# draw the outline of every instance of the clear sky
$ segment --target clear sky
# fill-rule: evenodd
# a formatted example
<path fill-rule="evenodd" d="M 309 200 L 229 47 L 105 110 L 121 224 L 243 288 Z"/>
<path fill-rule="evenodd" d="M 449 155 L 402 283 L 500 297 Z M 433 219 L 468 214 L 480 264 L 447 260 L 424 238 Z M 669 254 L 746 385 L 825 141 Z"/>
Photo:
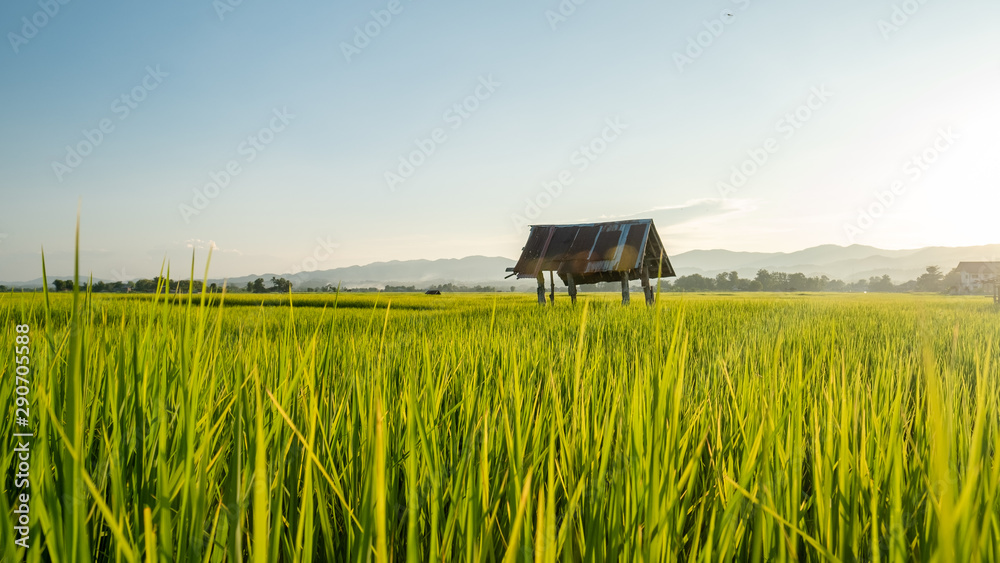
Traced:
<path fill-rule="evenodd" d="M 105 279 L 153 276 L 165 257 L 177 268 L 189 268 L 192 247 L 201 259 L 214 244 L 212 276 L 322 269 L 384 260 L 518 254 L 530 224 L 591 221 L 619 217 L 653 217 L 671 254 L 701 247 L 785 252 L 820 244 L 865 244 L 887 248 L 1000 243 L 1000 31 L 1000 4 L 994 0 L 846 0 L 837 2 L 734 0 L 671 2 L 590 0 L 492 1 L 371 0 L 347 2 L 238 0 L 158 2 L 56 0 L 10 1 L 0 4 L 0 66 L 0 280 L 27 280 L 40 276 L 39 249 L 44 245 L 51 274 L 70 273 L 74 222 L 81 202 L 83 269 Z"/>

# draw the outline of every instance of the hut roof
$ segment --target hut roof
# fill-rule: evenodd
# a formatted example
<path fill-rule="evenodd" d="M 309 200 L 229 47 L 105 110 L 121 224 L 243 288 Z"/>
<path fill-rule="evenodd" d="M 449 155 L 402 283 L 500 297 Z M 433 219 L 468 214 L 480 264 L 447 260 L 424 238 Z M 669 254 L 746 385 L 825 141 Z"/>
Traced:
<path fill-rule="evenodd" d="M 509 269 L 519 278 L 533 278 L 545 271 L 554 271 L 566 283 L 568 274 L 572 274 L 577 285 L 620 280 L 624 272 L 630 280 L 640 279 L 644 268 L 650 278 L 676 276 L 651 218 L 635 220 L 567 225 L 533 225 L 521 255 L 516 265 Z"/>
<path fill-rule="evenodd" d="M 973 274 L 1000 275 L 1000 262 L 960 262 L 957 268 L 958 271 Z"/>

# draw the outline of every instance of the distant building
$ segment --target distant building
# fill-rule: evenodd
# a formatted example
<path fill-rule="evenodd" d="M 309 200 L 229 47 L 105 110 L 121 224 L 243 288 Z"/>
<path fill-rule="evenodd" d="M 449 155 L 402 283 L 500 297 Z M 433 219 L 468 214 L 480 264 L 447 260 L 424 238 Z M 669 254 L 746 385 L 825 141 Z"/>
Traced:
<path fill-rule="evenodd" d="M 629 299 L 629 280 L 640 280 L 647 304 L 654 302 L 654 291 L 650 284 L 650 278 L 676 276 L 651 219 L 599 223 L 566 225 L 533 225 L 517 264 L 507 271 L 521 279 L 538 279 L 538 303 L 545 304 L 545 289 L 544 272 L 549 272 L 551 288 L 550 300 L 554 301 L 555 291 L 554 274 L 568 286 L 571 299 L 575 303 L 578 285 L 605 282 L 621 282 L 623 303 L 627 304 Z"/>
<path fill-rule="evenodd" d="M 980 292 L 1000 281 L 1000 262 L 962 262 L 958 265 L 957 269 L 961 277 L 961 285 L 960 289 L 964 292 Z"/>

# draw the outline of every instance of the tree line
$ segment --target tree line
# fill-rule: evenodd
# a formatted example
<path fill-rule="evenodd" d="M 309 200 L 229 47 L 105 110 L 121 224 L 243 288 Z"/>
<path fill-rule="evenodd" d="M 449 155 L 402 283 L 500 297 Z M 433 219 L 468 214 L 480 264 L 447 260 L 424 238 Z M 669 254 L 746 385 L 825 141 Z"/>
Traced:
<path fill-rule="evenodd" d="M 93 293 L 129 293 L 133 292 L 152 293 L 159 287 L 167 288 L 171 293 L 177 292 L 186 293 L 192 289 L 192 282 L 188 280 L 169 280 L 158 276 L 151 279 L 143 279 L 125 282 L 121 281 L 110 282 L 98 281 L 90 285 L 86 282 L 80 283 L 80 292 L 89 290 Z M 73 291 L 73 281 L 69 279 L 65 280 L 55 279 L 51 284 L 54 291 L 61 292 Z M 194 281 L 193 290 L 198 293 L 204 290 L 204 281 Z M 214 290 L 218 287 L 213 283 L 209 287 Z"/>
<path fill-rule="evenodd" d="M 89 290 L 93 293 L 154 293 L 158 288 L 165 289 L 172 293 L 187 293 L 191 291 L 199 293 L 207 289 L 203 281 L 177 280 L 169 280 L 158 276 L 151 279 L 142 279 L 125 282 L 120 281 L 112 282 L 97 281 L 89 286 Z M 271 277 L 270 286 L 265 286 L 265 281 L 261 277 L 247 283 L 245 291 L 251 293 L 267 293 L 271 292 L 286 293 L 290 291 L 293 283 L 283 278 Z M 67 292 L 73 290 L 73 280 L 65 280 L 55 279 L 51 283 L 52 290 L 58 292 Z M 218 284 L 212 283 L 207 286 L 208 291 L 215 292 L 219 290 Z M 88 291 L 88 284 L 83 281 L 80 285 L 80 291 Z M 242 288 L 227 286 L 229 291 L 240 292 Z"/>
<path fill-rule="evenodd" d="M 434 291 L 449 292 L 453 293 L 458 292 L 499 292 L 501 290 L 493 286 L 485 286 L 477 285 L 473 286 L 459 285 L 451 283 L 436 285 L 432 285 L 424 289 L 418 288 L 412 285 L 408 286 L 400 286 L 386 285 L 383 291 L 388 292 L 413 292 Z"/>
<path fill-rule="evenodd" d="M 851 282 L 820 276 L 809 277 L 802 273 L 773 272 L 761 268 L 753 278 L 741 278 L 736 271 L 719 273 L 713 277 L 694 274 L 679 277 L 661 285 L 662 290 L 678 292 L 718 292 L 739 291 L 786 292 L 790 291 L 811 292 L 957 292 L 961 284 L 961 277 L 956 267 L 945 275 L 938 266 L 928 266 L 925 272 L 916 279 L 896 284 L 889 275 L 876 276 Z M 159 277 L 125 282 L 94 282 L 89 289 L 95 293 L 153 293 L 160 287 L 168 287 L 171 293 L 201 292 L 206 289 L 203 281 L 195 281 L 192 290 L 192 282 L 188 280 L 169 280 Z M 228 291 L 254 293 L 287 293 L 292 290 L 292 282 L 284 278 L 272 277 L 268 286 L 262 277 L 248 282 L 245 287 L 228 286 Z M 492 286 L 469 286 L 448 283 L 421 289 L 413 285 L 401 286 L 386 285 L 382 292 L 420 292 L 426 289 L 444 292 L 496 292 L 501 290 Z M 580 286 L 580 291 L 618 291 L 618 281 Z M 72 280 L 56 280 L 51 283 L 54 291 L 72 291 Z M 220 290 L 215 282 L 208 286 L 208 291 L 214 292 Z M 327 286 L 313 291 L 334 291 L 333 286 Z M 353 291 L 380 291 L 373 287 Z M 87 291 L 88 283 L 81 283 L 81 291 Z M 7 291 L 6 287 L 0 286 L 0 291 Z M 511 286 L 510 290 L 515 291 L 517 287 Z"/>
<path fill-rule="evenodd" d="M 790 291 L 813 292 L 943 292 L 958 291 L 961 280 L 957 267 L 946 275 L 936 266 L 928 266 L 925 272 L 916 279 L 896 284 L 889 275 L 877 276 L 850 282 L 830 278 L 824 275 L 809 277 L 801 273 L 772 272 L 761 268 L 753 279 L 740 278 L 736 271 L 719 273 L 714 278 L 696 274 L 679 277 L 665 285 L 663 289 L 667 291 L 709 292 L 714 291 L 756 291 L 779 292 Z"/>
<path fill-rule="evenodd" d="M 258 278 L 252 281 L 247 282 L 246 288 L 246 292 L 251 293 L 267 293 L 271 292 L 278 293 L 288 293 L 291 289 L 293 285 L 290 281 L 283 278 L 272 277 L 270 281 L 270 287 L 265 287 L 263 278 Z"/>

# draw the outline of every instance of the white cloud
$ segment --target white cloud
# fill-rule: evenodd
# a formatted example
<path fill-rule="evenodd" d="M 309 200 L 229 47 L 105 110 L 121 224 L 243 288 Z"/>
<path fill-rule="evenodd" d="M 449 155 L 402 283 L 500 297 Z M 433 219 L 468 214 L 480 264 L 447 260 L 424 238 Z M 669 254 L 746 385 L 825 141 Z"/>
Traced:
<path fill-rule="evenodd" d="M 213 253 L 231 253 L 239 255 L 243 255 L 241 251 L 237 249 L 224 249 L 218 246 L 214 240 L 210 240 L 206 241 L 201 239 L 189 239 L 184 243 L 186 248 L 198 250 L 206 250 L 211 249 Z"/>

